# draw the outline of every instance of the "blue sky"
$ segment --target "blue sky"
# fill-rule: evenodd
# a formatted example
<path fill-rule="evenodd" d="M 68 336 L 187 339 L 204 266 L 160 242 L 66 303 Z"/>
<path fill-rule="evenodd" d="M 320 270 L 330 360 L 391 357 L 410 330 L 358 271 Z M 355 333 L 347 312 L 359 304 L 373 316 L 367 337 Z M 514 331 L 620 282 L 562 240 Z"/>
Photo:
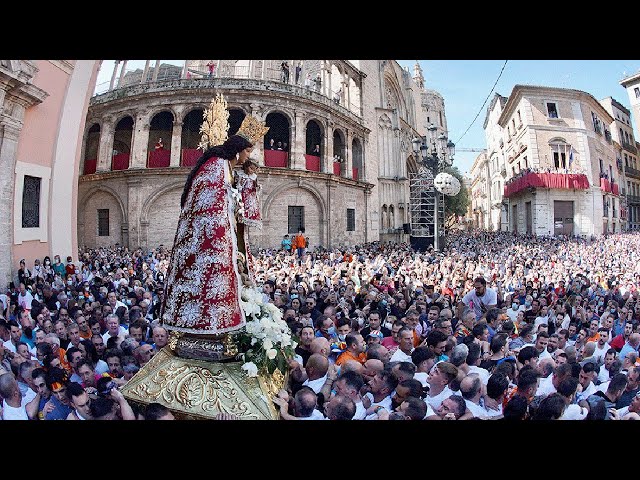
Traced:
<path fill-rule="evenodd" d="M 516 84 L 524 84 L 577 89 L 589 93 L 599 100 L 611 96 L 626 107 L 630 108 L 627 92 L 619 83 L 621 79 L 640 70 L 640 60 L 509 60 L 499 80 L 486 105 L 482 106 L 497 79 L 505 60 L 420 60 L 427 88 L 438 91 L 444 98 L 450 139 L 460 148 L 485 148 L 483 125 L 487 105 L 495 92 L 508 97 Z M 96 92 L 104 92 L 108 87 L 114 64 L 114 60 L 104 60 L 97 81 Z M 457 150 L 454 164 L 463 172 L 468 172 L 478 153 Z M 145 60 L 128 61 L 127 70 L 133 70 L 144 67 Z M 398 60 L 399 64 L 413 72 L 414 60 Z M 162 60 L 162 62 L 183 66 L 185 60 Z M 480 110 L 479 115 L 467 133 L 463 135 Z"/>

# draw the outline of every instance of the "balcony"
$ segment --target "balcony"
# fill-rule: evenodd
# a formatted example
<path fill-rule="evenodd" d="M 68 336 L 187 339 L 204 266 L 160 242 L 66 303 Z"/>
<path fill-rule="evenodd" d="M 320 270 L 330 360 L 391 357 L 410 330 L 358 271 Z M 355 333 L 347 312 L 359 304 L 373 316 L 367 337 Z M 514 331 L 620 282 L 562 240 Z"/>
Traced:
<path fill-rule="evenodd" d="M 589 189 L 589 183 L 586 175 L 582 174 L 536 173 L 527 173 L 527 174 L 508 183 L 504 188 L 504 196 L 509 197 L 515 195 L 525 189 L 530 188 L 568 189 Z"/>
<path fill-rule="evenodd" d="M 638 150 L 637 149 L 635 146 L 623 140 L 622 142 L 621 140 L 621 145 L 623 149 L 628 151 L 634 154 L 635 155 L 637 155 Z"/>
<path fill-rule="evenodd" d="M 320 172 L 321 168 L 320 169 L 320 164 L 321 158 L 318 156 L 311 155 L 305 154 L 305 165 L 307 170 L 312 171 Z"/>
<path fill-rule="evenodd" d="M 167 149 L 158 149 L 149 152 L 147 166 L 150 168 L 165 168 L 170 166 L 170 156 L 171 152 Z"/>
<path fill-rule="evenodd" d="M 143 83 L 130 85 L 91 97 L 90 106 L 95 106 L 118 100 L 136 97 L 142 95 L 166 93 L 170 94 L 183 93 L 191 95 L 198 94 L 197 90 L 202 90 L 202 95 L 210 97 L 211 91 L 226 90 L 263 91 L 268 94 L 275 93 L 283 93 L 309 100 L 323 105 L 355 122 L 361 122 L 361 115 L 333 101 L 324 95 L 311 89 L 298 85 L 294 85 L 277 81 L 248 78 L 204 78 L 200 79 L 177 79 Z"/>
<path fill-rule="evenodd" d="M 95 159 L 86 159 L 84 165 L 84 170 L 83 174 L 86 175 L 88 174 L 92 174 L 96 172 L 97 163 L 97 159 L 93 158 Z"/>
<path fill-rule="evenodd" d="M 112 156 L 112 170 L 124 170 L 129 168 L 130 153 L 121 153 Z"/>
<path fill-rule="evenodd" d="M 625 174 L 633 178 L 640 179 L 640 170 L 627 166 L 625 166 Z"/>
<path fill-rule="evenodd" d="M 269 167 L 282 168 L 287 168 L 288 164 L 288 152 L 280 150 L 264 150 L 264 162 L 265 166 Z"/>
<path fill-rule="evenodd" d="M 640 196 L 631 195 L 627 195 L 626 199 L 628 204 L 640 204 Z"/>

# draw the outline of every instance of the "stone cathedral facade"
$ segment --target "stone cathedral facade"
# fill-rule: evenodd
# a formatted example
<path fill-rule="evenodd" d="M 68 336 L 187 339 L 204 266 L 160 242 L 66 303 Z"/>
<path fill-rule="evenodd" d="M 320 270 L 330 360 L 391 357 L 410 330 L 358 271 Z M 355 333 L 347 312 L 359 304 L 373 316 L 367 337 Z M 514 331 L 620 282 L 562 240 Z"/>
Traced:
<path fill-rule="evenodd" d="M 172 246 L 179 214 L 180 198 L 187 174 L 201 152 L 197 148 L 203 111 L 216 93 L 223 93 L 228 103 L 231 135 L 248 113 L 266 122 L 271 129 L 253 153 L 262 165 L 258 176 L 264 228 L 250 231 L 253 248 L 278 248 L 284 235 L 304 229 L 311 246 L 338 247 L 373 241 L 409 241 L 402 226 L 409 222 L 409 173 L 417 169 L 411 142 L 414 137 L 425 135 L 429 123 L 447 134 L 444 100 L 437 92 L 425 89 L 423 73 L 417 63 L 411 73 L 392 60 L 237 60 L 188 60 L 183 68 L 162 64 L 121 75 L 116 86 L 114 73 L 109 91 L 91 98 L 86 121 L 79 174 L 77 212 L 79 246 L 98 247 L 118 243 L 132 247 L 154 248 L 161 244 Z"/>

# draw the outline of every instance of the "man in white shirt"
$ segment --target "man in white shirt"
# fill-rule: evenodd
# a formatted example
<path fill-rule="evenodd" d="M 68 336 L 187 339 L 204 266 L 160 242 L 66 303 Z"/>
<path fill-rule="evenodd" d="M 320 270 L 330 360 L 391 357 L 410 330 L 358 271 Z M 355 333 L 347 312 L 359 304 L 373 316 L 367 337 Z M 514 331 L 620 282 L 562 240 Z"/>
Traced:
<path fill-rule="evenodd" d="M 2 406 L 2 420 L 29 420 L 25 407 L 28 402 L 26 398 L 22 396 L 17 382 L 12 373 L 6 373 L 0 376 L 0 395 L 4 398 Z"/>
<path fill-rule="evenodd" d="M 603 365 L 601 365 L 597 378 L 598 382 L 600 385 L 610 380 L 610 370 L 612 365 L 616 359 L 617 352 L 613 348 L 609 348 L 605 355 Z M 620 364 L 621 367 L 621 361 Z"/>
<path fill-rule="evenodd" d="M 26 310 L 31 312 L 33 297 L 30 291 L 26 287 L 24 283 L 20 283 L 20 292 L 18 296 L 18 304 Z"/>
<path fill-rule="evenodd" d="M 483 405 L 484 387 L 481 380 L 477 374 L 470 374 L 463 378 L 460 384 L 460 393 L 465 400 L 468 412 L 475 418 L 487 417 L 487 412 Z"/>
<path fill-rule="evenodd" d="M 118 300 L 117 299 L 116 292 L 112 291 L 107 294 L 107 296 L 108 304 L 112 307 L 112 311 L 115 312 L 118 308 L 122 306 L 126 308 L 128 307 L 122 302 Z"/>
<path fill-rule="evenodd" d="M 518 314 L 520 310 L 520 306 L 519 299 L 518 297 L 514 295 L 511 301 L 511 304 L 509 309 L 507 309 L 507 314 L 510 320 L 512 320 L 515 324 L 517 320 Z"/>
<path fill-rule="evenodd" d="M 477 343 L 474 342 L 469 345 L 469 352 L 467 355 L 466 362 L 468 366 L 468 374 L 477 374 L 480 378 L 482 384 L 486 387 L 490 374 L 487 370 L 483 368 L 478 366 L 481 360 L 481 346 Z"/>
<path fill-rule="evenodd" d="M 593 357 L 597 359 L 599 365 L 602 365 L 604 362 L 605 356 L 610 347 L 608 342 L 609 338 L 609 330 L 605 327 L 601 327 L 597 330 L 600 336 L 596 343 L 596 347 L 594 352 Z"/>
<path fill-rule="evenodd" d="M 556 367 L 551 375 L 541 378 L 535 396 L 547 396 L 557 391 L 558 385 L 561 382 L 566 378 L 570 377 L 572 373 L 572 365 L 565 363 Z"/>
<path fill-rule="evenodd" d="M 476 320 L 479 320 L 486 311 L 491 308 L 495 308 L 497 304 L 497 295 L 494 290 L 486 286 L 486 280 L 482 277 L 477 277 L 474 282 L 474 289 L 467 293 L 458 304 L 458 318 L 462 318 L 464 306 L 468 307 L 476 314 Z"/>
<path fill-rule="evenodd" d="M 583 365 L 579 374 L 579 382 L 582 387 L 582 391 L 578 392 L 576 397 L 578 401 L 582 400 L 586 400 L 589 396 L 594 394 L 597 390 L 593 380 L 596 376 L 595 366 L 593 362 L 588 362 Z"/>
<path fill-rule="evenodd" d="M 109 314 L 106 318 L 105 322 L 107 327 L 107 331 L 102 335 L 105 346 L 111 337 L 120 337 L 124 338 L 127 333 L 127 331 L 124 327 L 120 325 L 120 320 L 118 316 L 114 314 Z"/>
<path fill-rule="evenodd" d="M 377 408 L 383 408 L 390 412 L 392 411 L 392 402 L 391 395 L 397 386 L 398 382 L 397 378 L 389 370 L 384 370 L 375 375 L 369 383 L 369 391 L 365 396 L 370 405 L 367 409 L 367 415 L 366 420 L 373 420 L 377 419 Z"/>
<path fill-rule="evenodd" d="M 364 380 L 362 376 L 354 371 L 348 371 L 343 373 L 337 378 L 333 384 L 333 388 L 336 395 L 343 395 L 352 399 L 356 407 L 355 413 L 352 419 L 355 420 L 363 420 L 366 416 L 366 410 L 363 403 L 360 391 L 364 385 Z"/>
<path fill-rule="evenodd" d="M 413 332 L 410 328 L 406 327 L 402 327 L 398 333 L 398 337 L 399 345 L 397 350 L 395 351 L 390 360 L 392 362 L 412 362 L 411 354 L 413 350 Z"/>
<path fill-rule="evenodd" d="M 443 400 L 449 397 L 454 392 L 448 387 L 449 383 L 457 377 L 458 369 L 452 363 L 443 361 L 435 364 L 430 372 L 427 380 L 429 387 L 429 391 L 425 400 L 431 407 L 434 411 L 438 410 Z"/>
<path fill-rule="evenodd" d="M 317 353 L 313 353 L 309 358 L 304 368 L 306 372 L 307 379 L 303 382 L 303 386 L 309 386 L 317 395 L 320 391 L 327 380 L 327 374 L 329 366 L 329 362 L 327 358 L 321 354 Z"/>
<path fill-rule="evenodd" d="M 565 399 L 567 406 L 559 420 L 584 420 L 588 414 L 589 411 L 586 400 L 582 400 L 579 404 L 574 402 L 579 382 L 575 377 L 569 376 L 558 383 L 557 390 L 560 395 Z"/>

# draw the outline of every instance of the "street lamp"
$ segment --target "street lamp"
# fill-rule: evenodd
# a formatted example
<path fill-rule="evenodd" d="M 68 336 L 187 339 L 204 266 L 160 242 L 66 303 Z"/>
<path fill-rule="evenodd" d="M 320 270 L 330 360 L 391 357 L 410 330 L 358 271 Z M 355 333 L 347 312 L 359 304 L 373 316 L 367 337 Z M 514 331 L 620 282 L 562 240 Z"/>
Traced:
<path fill-rule="evenodd" d="M 444 237 L 439 233 L 444 231 L 444 195 L 456 195 L 460 189 L 459 180 L 443 171 L 447 168 L 452 166 L 455 153 L 455 144 L 443 133 L 437 135 L 437 127 L 431 123 L 427 129 L 427 135 L 423 137 L 417 137 L 412 140 L 412 147 L 418 161 L 432 173 L 433 182 L 436 192 L 434 192 L 435 208 L 434 235 L 434 249 L 439 250 L 444 249 Z M 439 209 L 442 209 L 442 215 L 440 215 Z"/>

